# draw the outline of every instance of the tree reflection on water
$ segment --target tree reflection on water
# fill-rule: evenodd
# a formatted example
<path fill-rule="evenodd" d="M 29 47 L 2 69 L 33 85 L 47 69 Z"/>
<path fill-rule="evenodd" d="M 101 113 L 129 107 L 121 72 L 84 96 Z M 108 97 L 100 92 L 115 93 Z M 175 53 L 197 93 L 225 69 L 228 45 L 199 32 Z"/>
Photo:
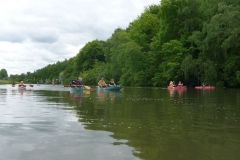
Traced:
<path fill-rule="evenodd" d="M 110 100 L 111 102 L 115 102 L 114 101 L 116 97 L 120 97 L 122 96 L 122 92 L 120 91 L 106 90 L 98 90 L 98 94 L 99 100 L 100 101 L 102 102 L 106 100 Z"/>

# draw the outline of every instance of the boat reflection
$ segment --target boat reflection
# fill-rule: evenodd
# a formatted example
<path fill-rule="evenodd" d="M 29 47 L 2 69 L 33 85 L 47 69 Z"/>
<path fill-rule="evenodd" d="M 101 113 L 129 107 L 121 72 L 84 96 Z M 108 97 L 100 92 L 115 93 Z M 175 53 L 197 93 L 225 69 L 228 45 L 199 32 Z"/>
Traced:
<path fill-rule="evenodd" d="M 78 103 L 82 103 L 83 102 L 83 98 L 85 97 L 89 97 L 90 95 L 90 90 L 70 90 L 70 95 L 72 100 Z"/>
<path fill-rule="evenodd" d="M 79 93 L 83 92 L 83 87 L 79 87 L 73 88 L 75 87 L 70 87 L 70 93 Z"/>
<path fill-rule="evenodd" d="M 173 98 L 177 93 L 178 95 L 179 96 L 177 97 L 182 98 L 183 94 L 186 90 L 169 90 L 170 97 Z"/>
<path fill-rule="evenodd" d="M 26 87 L 18 87 L 18 90 L 21 95 L 23 95 L 26 90 Z"/>
<path fill-rule="evenodd" d="M 19 91 L 20 95 L 23 95 L 27 93 L 28 94 L 32 93 L 32 90 L 28 89 L 30 90 L 19 88 L 18 89 L 18 93 Z M 12 91 L 13 94 L 16 94 L 15 91 Z"/>
<path fill-rule="evenodd" d="M 122 96 L 122 92 L 118 90 L 98 90 L 98 94 L 99 100 L 100 101 L 110 100 L 111 102 L 116 101 L 114 100 L 118 97 L 121 97 Z"/>
<path fill-rule="evenodd" d="M 83 91 L 82 90 L 78 91 L 80 90 L 74 90 L 76 91 L 71 90 L 70 93 L 71 99 L 76 102 L 78 103 L 82 103 L 83 99 Z"/>
<path fill-rule="evenodd" d="M 17 94 L 17 90 L 12 90 L 12 95 L 16 95 Z"/>

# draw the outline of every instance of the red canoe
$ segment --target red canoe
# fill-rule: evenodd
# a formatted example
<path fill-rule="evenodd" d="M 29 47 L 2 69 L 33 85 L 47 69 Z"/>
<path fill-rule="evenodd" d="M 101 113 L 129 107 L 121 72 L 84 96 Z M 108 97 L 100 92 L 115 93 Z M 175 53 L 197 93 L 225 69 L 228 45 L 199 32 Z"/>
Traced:
<path fill-rule="evenodd" d="M 205 87 L 201 86 L 195 86 L 195 89 L 215 89 L 215 86 L 203 86 Z"/>
<path fill-rule="evenodd" d="M 185 86 L 178 86 L 172 87 L 168 86 L 168 89 L 173 90 L 186 90 L 188 88 Z"/>

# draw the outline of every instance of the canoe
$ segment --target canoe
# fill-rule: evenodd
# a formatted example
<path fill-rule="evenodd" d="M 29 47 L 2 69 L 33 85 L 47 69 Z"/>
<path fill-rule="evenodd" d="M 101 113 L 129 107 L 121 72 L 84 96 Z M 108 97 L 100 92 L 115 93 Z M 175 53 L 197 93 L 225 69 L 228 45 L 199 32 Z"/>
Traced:
<path fill-rule="evenodd" d="M 195 89 L 215 89 L 215 86 L 203 86 L 205 87 L 201 86 L 195 86 Z"/>
<path fill-rule="evenodd" d="M 168 89 L 171 90 L 186 90 L 188 88 L 185 86 L 176 86 L 172 87 L 168 86 Z"/>
<path fill-rule="evenodd" d="M 112 86 L 102 87 L 98 86 L 98 89 L 101 90 L 118 90 L 122 89 L 122 85 L 115 85 L 117 86 Z"/>
<path fill-rule="evenodd" d="M 71 86 L 70 88 L 70 92 L 73 92 L 71 93 L 76 92 L 82 92 L 84 89 L 84 87 L 80 86 Z"/>

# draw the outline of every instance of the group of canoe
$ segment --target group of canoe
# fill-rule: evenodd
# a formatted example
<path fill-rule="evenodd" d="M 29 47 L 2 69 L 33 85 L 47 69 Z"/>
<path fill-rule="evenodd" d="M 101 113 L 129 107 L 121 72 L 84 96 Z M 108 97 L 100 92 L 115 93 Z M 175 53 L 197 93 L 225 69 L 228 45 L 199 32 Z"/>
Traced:
<path fill-rule="evenodd" d="M 122 89 L 122 85 L 117 85 L 115 86 L 109 86 L 103 87 L 97 86 L 97 89 L 100 90 L 118 90 Z M 92 89 L 88 86 L 82 86 L 76 85 L 72 85 L 70 86 L 69 87 L 73 90 L 74 90 L 78 91 L 79 89 L 79 91 L 87 89 L 87 90 Z M 69 85 L 65 85 L 65 87 L 68 87 L 68 86 Z"/>
<path fill-rule="evenodd" d="M 117 85 L 115 84 L 113 79 L 111 79 L 110 83 L 108 86 L 105 82 L 103 78 L 98 82 L 98 84 L 97 88 L 100 90 L 118 90 L 122 89 L 122 85 Z M 73 83 L 72 83 L 74 80 L 69 84 L 71 85 L 64 85 L 64 87 L 70 87 L 71 89 L 78 90 L 88 89 L 89 91 L 90 87 L 89 86 L 85 86 L 82 81 L 79 83 L 81 84 Z M 177 86 L 174 85 L 174 81 L 170 81 L 168 88 L 168 89 L 173 90 L 186 90 L 187 88 L 188 87 L 184 86 L 182 82 L 180 80 Z M 205 85 L 204 84 L 201 86 L 195 86 L 195 89 L 215 89 L 215 86 Z M 27 86 L 22 80 L 19 85 L 18 83 L 18 88 L 21 89 L 26 89 Z M 15 87 L 15 84 L 12 84 L 12 87 Z M 33 85 L 31 84 L 28 86 L 33 87 Z M 81 80 L 83 79 L 79 79 Z"/>
<path fill-rule="evenodd" d="M 122 85 L 120 84 L 121 85 L 116 85 L 113 79 L 112 78 L 109 84 L 107 84 L 105 83 L 104 78 L 100 78 L 102 79 L 98 82 L 98 84 L 97 88 L 100 90 L 118 90 L 122 89 Z M 78 91 L 86 89 L 88 90 L 91 89 L 89 86 L 85 86 L 82 80 L 82 78 L 79 78 L 78 80 L 75 78 L 70 82 L 69 87 L 71 87 L 72 92 L 73 91 L 75 91 L 73 90 Z M 69 85 L 65 85 L 66 88 Z"/>
<path fill-rule="evenodd" d="M 170 81 L 168 88 L 168 89 L 175 90 L 185 90 L 188 88 L 185 86 L 183 86 L 183 82 L 182 84 L 180 80 L 177 86 L 174 85 L 174 81 Z M 195 86 L 195 89 L 215 89 L 215 86 L 212 86 L 203 84 L 202 86 Z"/>

